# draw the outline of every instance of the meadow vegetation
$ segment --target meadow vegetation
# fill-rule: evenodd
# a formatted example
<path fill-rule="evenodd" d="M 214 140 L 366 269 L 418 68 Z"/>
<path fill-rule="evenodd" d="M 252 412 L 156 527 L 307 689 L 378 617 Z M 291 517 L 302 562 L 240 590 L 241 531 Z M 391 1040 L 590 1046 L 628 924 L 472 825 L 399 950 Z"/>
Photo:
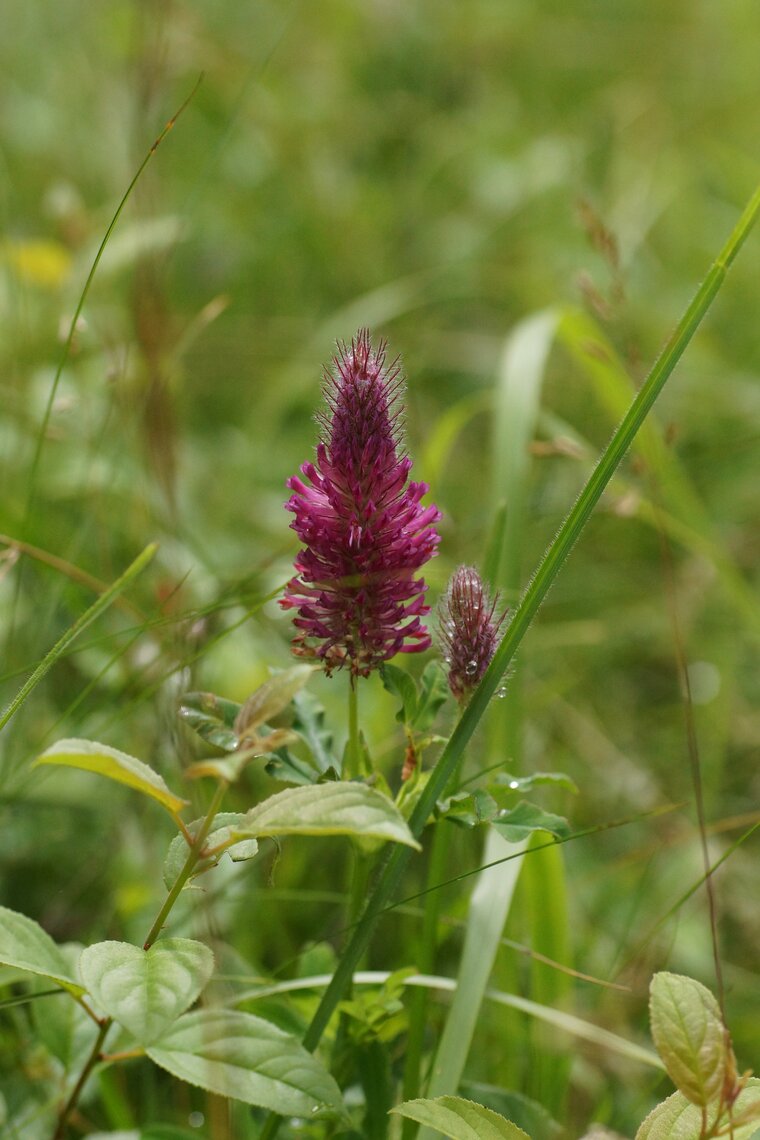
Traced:
<path fill-rule="evenodd" d="M 115 1136 L 138 1140 L 252 1140 L 260 1136 L 433 1137 L 430 1109 L 388 1114 L 403 1101 L 458 1095 L 510 1119 L 535 1140 L 574 1140 L 595 1126 L 630 1138 L 677 1082 L 696 1114 L 650 1126 L 640 1140 L 718 1135 L 700 1107 L 738 1088 L 719 1018 L 729 1026 L 739 1072 L 760 1067 L 758 673 L 758 233 L 751 234 L 699 329 L 684 328 L 684 355 L 609 482 L 506 671 L 475 694 L 461 757 L 446 744 L 462 712 L 444 685 L 441 644 L 358 679 L 358 724 L 347 715 L 350 669 L 308 670 L 291 654 L 292 614 L 279 606 L 298 548 L 285 483 L 315 452 L 324 365 L 363 327 L 401 356 L 407 380 L 403 443 L 440 514 L 438 554 L 423 569 L 433 607 L 458 566 L 476 566 L 513 615 L 547 548 L 758 184 L 756 48 L 760 19 L 754 2 L 451 0 L 234 4 L 226 0 L 38 5 L 6 0 L 0 112 L 0 644 L 0 855 L 0 1136 L 13 1140 Z M 259 1018 L 318 1049 L 309 1096 L 334 1112 L 267 1114 L 278 1103 L 183 1082 L 149 1013 L 114 1015 L 105 986 L 115 963 L 98 944 L 146 945 L 158 964 L 163 941 L 184 957 L 194 1018 L 224 1009 L 230 1041 Z M 318 1033 L 309 1027 L 381 870 L 389 837 L 396 884 L 355 963 L 360 977 Z M 176 831 L 208 816 L 216 785 L 225 792 L 217 842 L 233 850 L 178 896 L 161 932 L 162 907 L 191 850 Z M 689 1094 L 664 1011 L 697 1004 L 715 1047 Z M 118 1023 L 105 1048 L 122 1062 L 96 1065 L 64 1114 L 99 1031 L 78 1003 L 82 978 L 95 1007 Z M 461 1102 L 439 1102 L 439 1134 L 514 1137 L 486 1113 L 457 1123 Z M 453 767 L 423 831 L 413 814 L 428 773 L 444 753 Z M 30 931 L 15 915 L 37 922 L 63 949 L 61 960 L 19 957 Z M 339 825 L 332 794 L 353 796 L 356 824 Z M 290 788 L 287 810 L 249 809 Z M 72 738 L 103 746 L 72 761 Z M 149 155 L 101 251 L 121 199 Z M 120 756 L 150 764 L 161 786 Z"/>

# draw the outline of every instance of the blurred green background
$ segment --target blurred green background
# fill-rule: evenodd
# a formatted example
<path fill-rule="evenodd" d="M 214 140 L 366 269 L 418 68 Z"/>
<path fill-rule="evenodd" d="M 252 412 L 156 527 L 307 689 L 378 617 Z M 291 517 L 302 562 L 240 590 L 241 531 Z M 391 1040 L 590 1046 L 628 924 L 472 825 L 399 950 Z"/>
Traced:
<path fill-rule="evenodd" d="M 267 598 L 285 582 L 295 549 L 283 482 L 313 450 L 322 365 L 363 324 L 387 338 L 409 375 L 406 443 L 443 514 L 441 553 L 427 573 L 434 602 L 456 564 L 483 560 L 509 441 L 509 417 L 493 418 L 510 333 L 541 311 L 557 320 L 503 582 L 508 601 L 526 581 L 638 383 L 719 249 L 760 175 L 757 54 L 760 14 L 755 0 L 576 0 L 204 2 L 5 3 L 0 58 L 0 546 L 3 705 L 63 630 L 93 601 L 93 590 L 49 560 L 52 554 L 109 583 L 150 539 L 161 551 L 130 597 L 89 630 L 3 733 L 0 775 L 1 900 L 39 919 L 59 938 L 139 937 L 161 894 L 159 864 L 171 833 L 152 809 L 95 780 L 30 774 L 29 761 L 58 736 L 91 736 L 146 758 L 176 783 L 194 747 L 176 721 L 178 694 L 202 687 L 242 700 L 272 667 L 288 664 L 289 622 Z M 515 767 L 569 771 L 582 794 L 546 800 L 580 830 L 674 802 L 683 809 L 567 846 L 568 961 L 582 972 L 631 984 L 630 995 L 575 982 L 562 1004 L 634 1040 L 646 1040 L 646 987 L 653 969 L 669 967 L 713 984 L 709 920 L 701 891 L 646 942 L 650 930 L 702 875 L 673 617 L 684 642 L 714 860 L 758 817 L 758 632 L 760 340 L 756 233 L 662 398 L 649 439 L 625 463 L 523 646 L 513 698 L 491 711 L 491 739 L 507 739 Z M 257 968 L 287 973 L 304 942 L 332 929 L 320 890 L 342 889 L 330 848 L 286 851 L 275 888 L 314 889 L 314 904 L 264 901 L 267 870 L 229 887 L 214 927 Z M 715 879 L 728 1010 L 741 1066 L 759 1068 L 757 836 L 734 853 Z M 598 1050 L 562 1039 L 572 1063 L 564 1108 L 570 1137 L 597 1119 L 629 1135 L 667 1084 Z M 467 1075 L 552 1100 L 516 1059 L 531 1030 L 492 1007 L 482 1021 Z M 146 169 L 104 252 L 46 423 L 45 412 L 70 321 L 98 246 L 139 162 L 203 73 L 201 85 Z M 373 678 L 363 701 L 367 736 L 390 780 L 397 781 L 401 755 L 390 699 Z M 379 969 L 413 964 L 414 917 L 394 925 Z M 335 717 L 344 715 L 341 678 L 313 686 Z M 529 901 L 513 909 L 511 936 L 530 943 Z M 477 866 L 478 840 L 456 834 L 460 865 Z M 532 984 L 504 949 L 504 986 Z M 461 920 L 467 893 L 448 890 L 442 905 Z M 457 928 L 441 967 L 456 968 Z"/>

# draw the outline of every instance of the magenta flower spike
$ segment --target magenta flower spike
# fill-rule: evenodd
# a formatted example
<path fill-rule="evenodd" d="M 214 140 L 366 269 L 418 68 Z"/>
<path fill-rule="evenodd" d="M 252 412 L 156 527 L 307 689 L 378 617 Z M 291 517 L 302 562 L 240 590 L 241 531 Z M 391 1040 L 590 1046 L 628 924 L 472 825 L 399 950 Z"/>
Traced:
<path fill-rule="evenodd" d="M 436 506 L 421 504 L 428 484 L 408 481 L 412 463 L 400 445 L 404 377 L 398 359 L 386 366 L 384 341 L 374 351 L 368 330 L 361 330 L 349 346 L 339 342 L 332 372 L 326 372 L 324 394 L 327 410 L 317 416 L 321 431 L 315 461 L 302 464 L 303 479 L 293 475 L 286 484 L 293 493 L 285 506 L 295 517 L 291 525 L 304 545 L 295 560 L 296 575 L 288 582 L 281 607 L 296 610 L 293 649 L 297 655 L 323 660 L 327 673 L 346 665 L 354 676 L 363 676 L 399 652 L 417 652 L 429 648 L 432 639 L 421 619 L 431 608 L 425 604 L 426 583 L 416 573 L 435 553 L 440 538 L 434 526 L 441 516 Z"/>
<path fill-rule="evenodd" d="M 446 593 L 439 604 L 439 629 L 444 659 L 448 667 L 448 681 L 451 692 L 460 702 L 466 700 L 477 685 L 494 655 L 498 642 L 500 629 L 508 611 L 496 614 L 498 595 L 492 600 L 476 568 L 462 566 L 452 575 Z"/>

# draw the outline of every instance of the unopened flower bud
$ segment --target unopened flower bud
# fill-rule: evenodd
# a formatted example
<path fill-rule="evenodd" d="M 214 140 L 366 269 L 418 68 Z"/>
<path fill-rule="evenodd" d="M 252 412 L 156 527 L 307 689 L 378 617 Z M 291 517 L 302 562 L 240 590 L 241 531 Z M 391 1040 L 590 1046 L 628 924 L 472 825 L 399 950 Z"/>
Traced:
<path fill-rule="evenodd" d="M 479 682 L 494 655 L 498 643 L 499 631 L 506 617 L 506 610 L 497 615 L 498 594 L 491 602 L 488 591 L 476 569 L 462 566 L 452 575 L 446 592 L 439 605 L 439 633 L 444 659 L 448 669 L 448 681 L 451 692 L 461 702 L 465 701 Z"/>

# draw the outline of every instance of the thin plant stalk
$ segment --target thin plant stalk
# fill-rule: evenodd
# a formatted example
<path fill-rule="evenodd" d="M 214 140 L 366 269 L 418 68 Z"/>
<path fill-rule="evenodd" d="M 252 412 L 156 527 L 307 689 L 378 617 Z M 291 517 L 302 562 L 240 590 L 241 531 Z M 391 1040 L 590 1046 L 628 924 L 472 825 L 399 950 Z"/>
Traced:
<path fill-rule="evenodd" d="M 99 1060 L 103 1044 L 112 1024 L 112 1019 L 108 1018 L 101 1023 L 99 1031 L 91 1051 L 76 1083 L 66 1103 L 61 1111 L 52 1140 L 62 1140 L 68 1118 L 73 1109 L 76 1105 L 86 1082 L 91 1072 Z"/>
<path fill-rule="evenodd" d="M 358 678 L 351 675 L 349 687 L 348 714 L 348 738 L 344 776 L 348 779 L 358 779 L 364 772 L 364 765 L 362 761 L 359 721 Z M 359 918 L 364 904 L 369 873 L 369 869 L 367 856 L 357 845 L 353 844 L 352 857 L 348 862 L 350 879 L 348 886 L 347 928 L 351 927 Z"/>
<path fill-rule="evenodd" d="M 143 948 L 146 952 L 160 935 L 161 930 L 181 891 L 191 875 L 200 857 L 203 846 L 212 826 L 228 787 L 226 781 L 220 781 L 203 822 L 196 836 L 192 840 L 185 863 L 170 891 L 146 938 Z"/>
<path fill-rule="evenodd" d="M 434 828 L 426 879 L 427 901 L 424 908 L 424 914 L 419 946 L 416 955 L 416 963 L 419 974 L 433 973 L 439 936 L 440 894 L 436 888 L 444 876 L 449 845 L 443 821 L 439 820 Z M 424 987 L 413 992 L 409 1015 L 409 1026 L 403 1080 L 403 1100 L 413 1100 L 419 1095 L 422 1071 L 422 1063 L 429 994 Z M 416 1131 L 417 1123 L 409 1118 L 402 1119 L 402 1140 L 408 1140 Z M 446 794 L 450 794 L 459 789 L 462 765 L 460 761 L 446 789 Z"/>
<path fill-rule="evenodd" d="M 357 779 L 361 773 L 359 722 L 358 678 L 352 675 L 349 682 L 348 703 L 348 738 L 346 754 L 346 767 L 345 776 L 349 779 Z"/>
<path fill-rule="evenodd" d="M 193 98 L 201 81 L 202 75 L 196 82 L 192 90 L 179 108 L 169 120 L 151 145 L 123 195 L 100 243 L 72 317 L 63 350 L 49 391 L 41 425 L 38 434 L 30 471 L 27 480 L 27 497 L 24 520 L 28 520 L 34 500 L 43 445 L 47 437 L 47 431 L 63 369 L 70 355 L 80 316 L 106 247 L 126 205 L 142 175 L 155 153 Z"/>
<path fill-rule="evenodd" d="M 424 908 L 424 914 L 419 946 L 415 958 L 415 964 L 419 973 L 423 975 L 434 973 L 438 937 L 440 902 L 440 892 L 433 889 L 444 877 L 447 855 L 449 846 L 442 821 L 438 821 L 434 830 L 427 875 L 427 886 L 431 890 Z M 414 990 L 410 1000 L 409 1023 L 403 1081 L 403 1100 L 413 1100 L 419 1095 L 429 994 L 426 988 L 420 987 Z M 402 1139 L 407 1140 L 413 1136 L 418 1126 L 416 1122 L 405 1118 L 402 1122 Z"/>

